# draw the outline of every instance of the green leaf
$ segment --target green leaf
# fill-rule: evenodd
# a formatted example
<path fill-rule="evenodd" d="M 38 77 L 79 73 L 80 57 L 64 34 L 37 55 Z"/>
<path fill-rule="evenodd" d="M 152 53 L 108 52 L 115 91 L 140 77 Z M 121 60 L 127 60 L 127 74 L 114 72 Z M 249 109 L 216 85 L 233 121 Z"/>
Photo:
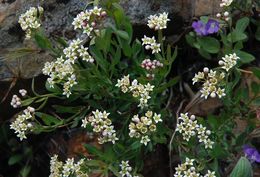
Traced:
<path fill-rule="evenodd" d="M 195 42 L 195 37 L 193 36 L 189 33 L 190 34 L 186 34 L 185 37 L 185 38 L 187 42 L 190 46 L 195 47 L 194 44 L 196 41 Z"/>
<path fill-rule="evenodd" d="M 236 24 L 236 28 L 235 26 L 236 31 L 243 33 L 246 29 L 248 26 L 250 21 L 248 17 L 244 17 L 240 19 L 239 19 Z"/>
<path fill-rule="evenodd" d="M 45 49 L 51 49 L 52 47 L 52 45 L 48 38 L 39 33 L 37 33 L 34 35 L 35 41 L 40 48 Z"/>
<path fill-rule="evenodd" d="M 255 38 L 259 41 L 260 41 L 260 26 L 258 26 L 255 34 Z"/>
<path fill-rule="evenodd" d="M 36 97 L 32 98 L 31 98 L 24 100 L 22 100 L 22 106 L 26 106 L 30 105 L 35 101 Z"/>
<path fill-rule="evenodd" d="M 103 157 L 103 152 L 95 147 L 96 146 L 93 146 L 89 144 L 84 144 L 84 146 L 90 154 L 95 155 L 101 157 Z"/>
<path fill-rule="evenodd" d="M 244 45 L 243 47 L 243 42 L 241 41 L 239 41 L 235 44 L 234 48 L 235 50 L 239 50 L 243 49 Z"/>
<path fill-rule="evenodd" d="M 211 59 L 211 55 L 206 51 L 203 49 L 201 48 L 198 50 L 201 56 L 207 59 Z"/>
<path fill-rule="evenodd" d="M 103 72 L 104 70 L 106 74 L 107 72 L 107 70 L 110 64 L 109 63 L 103 56 L 101 51 L 96 47 L 92 46 L 90 46 L 90 52 L 91 54 L 95 59 L 97 63 L 103 70 Z"/>
<path fill-rule="evenodd" d="M 121 30 L 117 30 L 114 32 L 122 38 L 126 40 L 129 40 L 130 38 L 127 32 Z"/>
<path fill-rule="evenodd" d="M 253 177 L 253 172 L 251 164 L 248 160 L 247 158 L 243 157 L 241 157 L 239 161 L 237 163 L 235 167 L 231 173 L 229 177 Z"/>
<path fill-rule="evenodd" d="M 257 78 L 260 79 L 260 68 L 256 67 L 254 67 L 253 66 L 252 71 Z"/>
<path fill-rule="evenodd" d="M 246 52 L 238 50 L 239 51 L 235 51 L 235 54 L 236 52 L 237 56 L 241 57 L 240 58 L 239 62 L 240 61 L 243 63 L 249 63 L 255 60 L 255 57 L 252 55 Z"/>
<path fill-rule="evenodd" d="M 208 22 L 209 18 L 208 16 L 201 16 L 200 19 L 202 22 L 206 24 Z"/>
<path fill-rule="evenodd" d="M 20 172 L 21 177 L 28 177 L 29 174 L 31 170 L 31 166 L 24 166 Z"/>
<path fill-rule="evenodd" d="M 155 89 L 154 93 L 161 93 L 162 92 L 169 87 L 173 86 L 173 85 L 177 84 L 180 78 L 181 77 L 177 76 L 173 78 L 168 82 L 164 84 L 158 88 Z"/>
<path fill-rule="evenodd" d="M 239 41 L 243 41 L 243 40 L 247 39 L 247 35 L 245 33 L 235 30 L 233 31 L 232 32 L 228 34 L 227 39 L 229 42 L 234 43 Z"/>
<path fill-rule="evenodd" d="M 45 88 L 50 92 L 57 93 L 61 94 L 62 92 L 62 91 L 55 83 L 52 88 L 47 80 L 45 83 Z"/>
<path fill-rule="evenodd" d="M 56 110 L 57 113 L 69 113 L 73 114 L 77 113 L 85 107 L 81 106 L 71 107 L 67 106 L 55 105 L 51 106 Z"/>
<path fill-rule="evenodd" d="M 42 120 L 45 124 L 49 126 L 52 125 L 56 125 L 61 123 L 62 121 L 53 116 L 51 116 L 51 115 L 39 112 L 35 112 L 35 115 L 42 119 Z"/>
<path fill-rule="evenodd" d="M 13 155 L 9 158 L 8 163 L 8 165 L 13 165 L 21 161 L 23 157 L 21 154 L 16 154 L 14 155 Z"/>
<path fill-rule="evenodd" d="M 198 40 L 198 42 L 200 45 L 206 52 L 211 53 L 218 53 L 220 49 L 220 44 L 218 40 L 212 37 L 199 37 Z"/>

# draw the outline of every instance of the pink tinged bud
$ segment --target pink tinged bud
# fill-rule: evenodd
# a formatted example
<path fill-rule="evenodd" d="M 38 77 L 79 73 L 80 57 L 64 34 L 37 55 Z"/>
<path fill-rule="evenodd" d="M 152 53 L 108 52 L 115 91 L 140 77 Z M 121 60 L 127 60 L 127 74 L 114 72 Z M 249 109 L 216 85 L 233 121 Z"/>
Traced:
<path fill-rule="evenodd" d="M 102 11 L 101 14 L 102 17 L 106 17 L 107 15 L 106 11 Z"/>
<path fill-rule="evenodd" d="M 150 67 L 148 66 L 146 66 L 146 70 L 150 70 Z"/>
<path fill-rule="evenodd" d="M 88 23 L 87 19 L 86 21 L 85 19 L 82 23 L 82 26 L 86 27 Z"/>
<path fill-rule="evenodd" d="M 195 116 L 193 114 L 192 116 L 191 114 L 190 119 L 194 121 L 195 120 Z"/>
<path fill-rule="evenodd" d="M 93 27 L 97 26 L 96 25 L 96 22 L 92 22 L 91 25 Z"/>
<path fill-rule="evenodd" d="M 153 68 L 151 69 L 155 69 L 156 68 L 155 65 L 150 66 Z"/>
<path fill-rule="evenodd" d="M 158 25 L 157 27 L 156 25 L 155 30 L 159 30 L 160 29 Z"/>
<path fill-rule="evenodd" d="M 209 68 L 205 67 L 204 67 L 203 71 L 204 73 L 208 73 L 209 72 Z"/>
<path fill-rule="evenodd" d="M 218 18 L 222 17 L 221 16 L 221 14 L 219 13 L 215 16 Z"/>
<path fill-rule="evenodd" d="M 32 107 L 28 107 L 29 112 L 33 113 L 34 111 L 35 113 L 35 109 Z"/>
<path fill-rule="evenodd" d="M 19 106 L 21 105 L 21 102 L 16 102 L 16 105 Z"/>

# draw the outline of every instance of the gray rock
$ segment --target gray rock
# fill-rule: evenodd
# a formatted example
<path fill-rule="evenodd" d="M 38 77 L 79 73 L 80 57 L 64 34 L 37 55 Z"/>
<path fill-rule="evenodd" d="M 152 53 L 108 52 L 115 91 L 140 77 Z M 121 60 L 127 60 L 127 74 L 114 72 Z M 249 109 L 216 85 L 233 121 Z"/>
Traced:
<path fill-rule="evenodd" d="M 9 80 L 14 77 L 18 76 L 13 73 L 20 73 L 20 77 L 25 78 L 30 78 L 39 74 L 43 64 L 46 60 L 46 55 L 42 53 L 27 57 L 27 59 L 20 59 L 20 66 L 16 60 L 8 60 L 5 56 L 6 49 L 24 47 L 24 33 L 21 29 L 17 21 L 21 13 L 23 13 L 32 6 L 37 6 L 38 4 L 36 0 L 0 0 L 0 76 L 0 80 Z M 145 25 L 148 15 L 155 14 L 161 12 L 168 12 L 171 17 L 175 16 L 180 16 L 186 21 L 191 19 L 195 15 L 201 15 L 215 13 L 220 0 L 121 0 L 120 3 L 131 20 L 134 25 Z M 44 15 L 44 21 L 43 25 L 47 35 L 51 37 L 56 36 L 62 36 L 68 39 L 72 39 L 76 36 L 76 32 L 72 28 L 71 23 L 74 17 L 87 6 L 88 1 L 76 0 L 46 0 L 44 1 L 38 0 L 40 5 L 43 6 L 45 10 Z M 49 60 L 52 57 L 48 57 Z"/>

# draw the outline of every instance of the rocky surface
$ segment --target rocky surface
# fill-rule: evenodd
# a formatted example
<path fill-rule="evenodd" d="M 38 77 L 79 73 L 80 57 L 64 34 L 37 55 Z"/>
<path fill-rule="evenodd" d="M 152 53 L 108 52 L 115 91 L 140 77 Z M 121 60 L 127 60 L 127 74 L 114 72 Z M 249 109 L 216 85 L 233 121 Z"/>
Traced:
<path fill-rule="evenodd" d="M 32 6 L 37 6 L 39 4 L 45 8 L 44 19 L 44 27 L 48 36 L 62 36 L 68 39 L 75 37 L 75 33 L 71 27 L 71 23 L 76 14 L 86 7 L 88 0 L 51 0 L 45 1 L 37 0 L 0 0 L 0 76 L 0 80 L 10 80 L 14 77 L 30 78 L 39 74 L 43 63 L 52 58 L 44 56 L 40 53 L 21 58 L 19 61 L 7 59 L 5 55 L 8 49 L 19 48 L 24 47 L 24 34 L 17 22 L 20 14 L 24 12 Z M 187 21 L 191 19 L 191 17 L 206 14 L 214 14 L 218 9 L 219 0 L 121 0 L 121 4 L 134 25 L 144 25 L 146 21 L 146 17 L 152 14 L 163 12 L 169 12 L 171 18 L 174 16 L 180 16 Z"/>

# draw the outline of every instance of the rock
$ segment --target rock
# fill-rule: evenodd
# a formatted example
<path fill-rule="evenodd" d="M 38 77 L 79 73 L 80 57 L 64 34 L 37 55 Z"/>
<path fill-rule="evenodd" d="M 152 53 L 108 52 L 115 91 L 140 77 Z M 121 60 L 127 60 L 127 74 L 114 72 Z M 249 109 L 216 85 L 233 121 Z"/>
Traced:
<path fill-rule="evenodd" d="M 30 78 L 39 74 L 41 70 L 42 65 L 45 61 L 45 57 L 40 54 L 30 57 L 25 60 L 21 60 L 23 67 L 19 71 L 18 62 L 14 60 L 8 60 L 4 57 L 5 49 L 24 47 L 24 33 L 21 29 L 17 21 L 21 13 L 24 13 L 29 7 L 38 5 L 37 1 L 33 0 L 0 0 L 0 76 L 0 80 L 9 80 L 14 77 L 17 77 L 12 70 L 16 73 L 20 72 L 22 78 Z M 155 0 L 121 0 L 120 3 L 131 20 L 134 25 L 146 25 L 147 16 L 161 12 L 168 12 L 170 17 L 180 16 L 186 21 L 191 19 L 195 15 L 201 15 L 214 13 L 215 9 L 219 6 L 219 0 L 165 0 L 161 1 Z M 73 19 L 79 12 L 85 8 L 89 0 L 82 1 L 80 0 L 54 0 L 42 1 L 38 0 L 45 10 L 43 26 L 45 28 L 46 34 L 51 37 L 56 36 L 62 36 L 68 39 L 73 39 L 76 35 L 72 28 L 71 23 Z M 37 64 L 34 63 L 34 58 L 37 58 Z M 173 19 L 172 24 L 177 23 Z M 11 66 L 11 70 L 7 66 Z"/>

